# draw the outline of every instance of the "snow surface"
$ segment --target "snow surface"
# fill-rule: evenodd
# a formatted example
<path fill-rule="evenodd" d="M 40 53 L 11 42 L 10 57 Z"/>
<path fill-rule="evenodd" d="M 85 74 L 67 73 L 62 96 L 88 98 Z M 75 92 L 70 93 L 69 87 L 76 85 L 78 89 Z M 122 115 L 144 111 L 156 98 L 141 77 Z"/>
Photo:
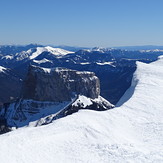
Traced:
<path fill-rule="evenodd" d="M 42 53 L 46 51 L 52 53 L 54 55 L 59 56 L 63 56 L 71 53 L 75 53 L 70 51 L 69 51 L 59 48 L 55 48 L 48 46 L 46 47 L 37 47 L 37 48 L 36 52 L 32 53 L 32 56 L 31 54 L 30 59 L 33 59 L 40 55 Z"/>
<path fill-rule="evenodd" d="M 52 73 L 50 72 L 54 69 L 48 68 L 40 68 L 46 73 Z"/>
<path fill-rule="evenodd" d="M 13 59 L 13 56 L 11 55 L 6 55 L 2 57 L 2 59 L 6 58 L 4 59 L 9 59 L 9 60 Z"/>
<path fill-rule="evenodd" d="M 73 106 L 78 106 L 78 105 L 82 100 L 83 105 L 84 104 L 83 108 L 87 108 L 85 107 L 89 106 L 93 104 L 90 98 L 87 97 L 82 95 L 79 95 L 79 97 L 73 104 Z"/>
<path fill-rule="evenodd" d="M 53 162 L 62 163 L 123 163 L 130 162 L 139 163 L 143 162 L 148 163 L 163 163 L 163 83 L 163 58 L 160 58 L 160 60 L 150 64 L 147 64 L 138 62 L 138 67 L 134 75 L 132 84 L 118 104 L 120 107 L 106 111 L 100 112 L 88 110 L 82 110 L 77 113 L 55 121 L 51 124 L 35 128 L 31 127 L 27 128 L 22 128 L 12 132 L 0 136 L 0 162 L 7 163 L 11 162 L 14 163 L 55 163 Z"/>
<path fill-rule="evenodd" d="M 81 71 L 73 70 L 65 68 L 60 67 L 48 68 L 41 67 L 33 65 L 31 66 L 36 67 L 40 68 L 35 70 L 36 71 L 40 71 L 40 70 L 46 73 L 50 73 L 54 71 L 58 72 L 58 73 L 63 71 L 64 72 L 69 71 L 73 71 L 77 73 L 75 74 L 82 75 L 89 75 L 87 74 L 91 75 L 95 74 L 93 72 L 85 71 Z M 98 78 L 96 76 L 92 76 L 92 78 L 90 75 L 90 79 Z"/>
<path fill-rule="evenodd" d="M 159 49 L 155 49 L 151 50 L 140 50 L 140 52 L 163 52 L 163 50 Z"/>
<path fill-rule="evenodd" d="M 63 110 L 67 108 L 66 107 L 70 106 L 70 105 L 78 107 L 82 106 L 82 109 L 87 107 L 91 105 L 93 105 L 93 103 L 96 103 L 100 105 L 103 105 L 103 107 L 106 111 L 107 110 L 112 107 L 113 108 L 114 106 L 105 99 L 103 97 L 99 96 L 97 98 L 93 99 L 87 97 L 83 95 L 79 95 L 77 96 L 74 94 L 75 95 L 74 98 L 71 99 L 71 103 L 70 103 L 65 107 L 61 109 L 60 110 L 60 111 L 54 114 L 50 114 L 47 116 L 45 116 L 42 118 L 41 119 L 37 118 L 37 120 L 29 123 L 29 126 L 41 126 L 43 124 L 48 124 L 56 120 L 55 117 L 61 113 L 62 113 Z M 66 110 L 65 113 L 67 112 Z"/>
<path fill-rule="evenodd" d="M 0 66 L 0 72 L 5 72 L 5 70 L 8 70 L 4 67 Z"/>
<path fill-rule="evenodd" d="M 84 62 L 79 64 L 83 65 L 87 65 L 91 63 L 88 62 Z"/>
<path fill-rule="evenodd" d="M 49 101 L 43 102 L 31 100 L 24 100 L 22 101 L 17 102 L 19 103 L 14 103 L 10 105 L 8 112 L 6 114 L 7 122 L 9 126 L 15 126 L 20 127 L 29 125 L 30 126 L 37 126 L 38 121 L 39 119 L 47 116 L 53 114 L 53 117 L 63 109 L 72 103 L 73 101 L 55 102 L 47 102 Z M 37 107 L 32 107 L 32 104 L 39 106 L 36 108 Z M 21 102 L 21 111 L 19 110 L 19 106 Z M 12 117 L 19 117 L 18 119 Z M 0 116 L 2 114 L 4 114 L 0 112 Z M 18 111 L 17 112 L 17 113 L 14 112 Z"/>
<path fill-rule="evenodd" d="M 107 101 L 107 100 L 100 96 L 99 96 L 96 98 L 95 99 L 89 98 L 83 95 L 79 95 L 78 99 L 71 105 L 74 106 L 79 106 L 79 104 L 80 104 L 84 105 L 81 107 L 86 108 L 88 106 L 92 105 L 93 103 L 94 102 L 100 104 L 102 102 L 106 102 L 104 103 L 110 104 L 110 106 L 114 107 L 114 105 L 113 105 Z M 106 108 L 105 108 L 106 110 L 108 109 Z"/>
<path fill-rule="evenodd" d="M 116 66 L 112 65 L 115 63 L 113 62 L 104 62 L 102 63 L 98 62 L 95 64 L 102 65 L 110 65 L 114 67 Z"/>
<path fill-rule="evenodd" d="M 76 71 L 76 74 L 80 74 L 78 75 L 83 74 L 81 75 L 86 74 L 91 74 L 89 75 L 94 74 L 93 72 L 85 71 Z M 95 75 L 94 77 L 96 77 Z"/>
<path fill-rule="evenodd" d="M 48 62 L 52 63 L 53 62 L 49 60 L 45 58 L 41 60 L 34 60 L 32 61 L 38 64 L 47 63 Z"/>

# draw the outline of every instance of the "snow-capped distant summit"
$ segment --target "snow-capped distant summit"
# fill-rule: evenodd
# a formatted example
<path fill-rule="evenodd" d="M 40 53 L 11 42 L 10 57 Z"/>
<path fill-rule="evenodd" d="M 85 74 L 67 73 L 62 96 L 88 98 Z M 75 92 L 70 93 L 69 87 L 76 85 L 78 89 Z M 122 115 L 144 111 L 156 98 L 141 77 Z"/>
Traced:
<path fill-rule="evenodd" d="M 83 49 L 83 51 L 92 52 L 96 52 L 105 53 L 109 51 L 114 50 L 114 48 L 107 48 L 99 47 L 96 47 L 88 49 Z"/>
<path fill-rule="evenodd" d="M 48 46 L 46 46 L 45 49 L 47 49 L 48 52 L 50 52 L 55 55 L 62 56 L 72 53 L 74 53 L 74 52 L 66 50 L 59 48 L 55 48 Z"/>
<path fill-rule="evenodd" d="M 102 52 L 102 54 L 105 50 L 106 52 L 106 49 L 101 47 L 95 47 L 91 49 L 91 51 L 95 51 Z"/>
<path fill-rule="evenodd" d="M 88 47 L 84 47 L 72 46 L 61 45 L 57 46 L 54 46 L 52 47 L 64 49 L 70 51 L 76 52 L 83 49 L 90 49 Z"/>
<path fill-rule="evenodd" d="M 145 53 L 152 52 L 163 52 L 163 50 L 159 49 L 154 49 L 152 50 L 140 50 L 140 52 L 145 52 L 143 53 L 147 52 Z"/>
<path fill-rule="evenodd" d="M 31 60 L 37 57 L 42 53 L 45 52 L 49 52 L 57 57 L 61 57 L 68 54 L 73 53 L 75 52 L 68 51 L 60 48 L 55 48 L 48 46 L 45 47 L 39 47 L 32 49 L 34 48 L 27 50 L 29 51 L 22 51 L 21 53 L 17 53 L 16 56 L 17 60 L 22 60 L 26 58 L 29 58 Z"/>

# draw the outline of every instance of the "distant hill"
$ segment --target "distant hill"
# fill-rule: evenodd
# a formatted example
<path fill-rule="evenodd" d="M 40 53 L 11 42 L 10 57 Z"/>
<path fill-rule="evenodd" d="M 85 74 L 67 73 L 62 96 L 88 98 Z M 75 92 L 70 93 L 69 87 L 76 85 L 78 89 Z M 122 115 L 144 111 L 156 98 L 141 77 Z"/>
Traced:
<path fill-rule="evenodd" d="M 155 50 L 156 49 L 163 50 L 163 46 L 151 45 L 145 45 L 141 46 L 127 46 L 113 47 L 117 49 L 128 50 Z"/>
<path fill-rule="evenodd" d="M 89 49 L 89 47 L 82 47 L 72 46 L 61 45 L 57 46 L 53 46 L 54 48 L 58 48 L 65 49 L 66 50 L 75 52 L 83 49 Z"/>

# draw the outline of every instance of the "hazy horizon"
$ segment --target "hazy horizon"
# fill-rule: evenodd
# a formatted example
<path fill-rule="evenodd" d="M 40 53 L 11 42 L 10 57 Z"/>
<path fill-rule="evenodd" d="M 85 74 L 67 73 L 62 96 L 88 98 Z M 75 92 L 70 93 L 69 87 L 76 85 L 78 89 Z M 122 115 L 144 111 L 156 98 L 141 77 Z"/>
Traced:
<path fill-rule="evenodd" d="M 68 47 L 72 47 L 76 48 L 74 47 L 79 48 L 93 48 L 97 47 L 102 48 L 119 48 L 123 47 L 122 48 L 126 47 L 130 48 L 128 47 L 162 47 L 163 49 L 163 45 L 126 45 L 122 46 L 124 45 L 120 46 L 104 46 L 106 47 L 102 46 L 82 46 L 78 45 L 80 46 L 70 45 L 59 45 L 55 44 L 57 45 L 47 44 L 32 43 L 28 43 L 24 44 L 0 44 L 0 46 L 21 46 L 36 45 L 45 46 L 49 46 L 58 47 L 56 46 L 60 47 L 58 46 L 63 47 L 61 46 L 65 47 L 63 46 Z"/>

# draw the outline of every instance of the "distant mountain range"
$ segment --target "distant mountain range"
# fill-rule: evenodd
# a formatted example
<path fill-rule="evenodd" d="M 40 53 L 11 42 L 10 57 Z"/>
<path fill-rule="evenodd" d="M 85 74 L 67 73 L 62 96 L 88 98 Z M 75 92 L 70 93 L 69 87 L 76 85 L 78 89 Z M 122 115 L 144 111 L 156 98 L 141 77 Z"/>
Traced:
<path fill-rule="evenodd" d="M 74 52 L 84 49 L 91 49 L 88 47 L 84 47 L 70 46 L 62 45 L 56 46 L 50 45 L 55 48 L 59 48 L 63 49 Z"/>
<path fill-rule="evenodd" d="M 109 47 L 106 49 L 111 49 L 109 48 L 116 49 L 127 50 L 132 51 L 147 50 L 154 50 L 158 49 L 159 50 L 163 50 L 163 46 L 151 45 L 144 45 L 140 46 L 117 46 Z M 75 52 L 83 49 L 93 49 L 90 47 L 83 47 L 69 46 L 63 45 L 55 46 L 51 45 L 51 46 L 56 48 L 60 48 L 71 51 Z"/>
<path fill-rule="evenodd" d="M 101 48 L 97 47 L 88 49 L 88 48 L 81 49 L 75 52 L 71 46 L 72 51 L 64 50 L 67 49 L 62 46 L 63 49 L 57 47 L 45 46 L 34 44 L 23 46 L 16 46 L 12 45 L 6 46 L 0 46 L 0 66 L 15 74 L 13 80 L 10 85 L 14 90 L 15 94 L 11 93 L 7 91 L 3 91 L 4 94 L 0 93 L 1 102 L 7 102 L 3 99 L 17 98 L 18 94 L 19 94 L 22 82 L 18 83 L 16 87 L 12 86 L 12 82 L 24 80 L 28 71 L 29 65 L 41 66 L 46 68 L 61 67 L 83 71 L 89 71 L 94 72 L 99 77 L 101 84 L 101 95 L 111 102 L 111 103 L 116 104 L 119 99 L 130 85 L 132 79 L 132 75 L 136 68 L 136 61 L 142 61 L 148 63 L 157 60 L 158 56 L 163 54 L 163 50 L 149 50 L 133 51 L 117 49 L 109 48 Z M 7 89 L 8 82 L 6 79 L 5 84 L 7 86 L 1 88 Z M 0 80 L 2 85 L 2 82 L 6 77 Z M 2 71 L 1 74 L 5 74 Z"/>
<path fill-rule="evenodd" d="M 116 48 L 126 50 L 134 50 L 132 51 L 139 50 L 155 50 L 156 49 L 163 50 L 163 46 L 151 45 L 144 45 L 142 46 L 127 46 L 113 47 Z"/>
<path fill-rule="evenodd" d="M 44 45 L 36 44 L 31 44 L 27 45 L 0 45 L 0 54 L 15 54 L 22 51 L 26 51 L 30 49 L 30 48 L 41 47 L 45 47 L 45 46 L 45 45 Z M 109 47 L 108 45 L 108 48 L 102 48 L 105 49 L 118 49 L 131 51 L 148 50 L 154 50 L 158 49 L 159 50 L 163 50 L 163 46 L 151 45 L 144 45 L 140 46 L 121 46 Z M 50 46 L 51 47 L 55 48 L 59 48 L 70 51 L 75 52 L 80 51 L 78 50 L 89 49 L 94 49 L 90 47 L 82 47 L 74 46 L 58 45 L 59 46 L 53 45 L 46 45 L 46 46 Z"/>
<path fill-rule="evenodd" d="M 158 49 L 159 50 L 163 50 L 163 46 L 151 45 L 143 45 L 141 46 L 122 46 L 108 47 L 110 48 L 119 49 L 132 51 L 143 50 L 154 50 Z M 71 46 L 67 46 L 61 45 L 63 46 L 52 46 L 54 47 L 61 48 L 67 50 L 73 51 L 74 52 L 84 49 L 91 49 L 91 47 L 79 47 Z"/>

